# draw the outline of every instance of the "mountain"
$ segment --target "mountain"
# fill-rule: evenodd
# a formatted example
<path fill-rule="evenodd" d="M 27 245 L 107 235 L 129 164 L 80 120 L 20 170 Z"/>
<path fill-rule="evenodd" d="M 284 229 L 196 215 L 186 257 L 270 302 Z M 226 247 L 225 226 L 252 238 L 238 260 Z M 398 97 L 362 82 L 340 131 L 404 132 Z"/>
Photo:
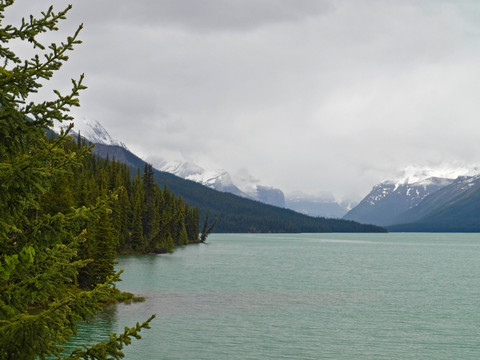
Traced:
<path fill-rule="evenodd" d="M 212 189 L 224 192 L 228 192 L 243 197 L 249 197 L 245 193 L 240 190 L 233 182 L 229 173 L 224 170 L 208 170 L 208 171 L 192 162 L 186 161 L 158 159 L 153 162 L 154 167 L 161 171 L 170 173 L 187 180 L 190 180 L 199 183 Z"/>
<path fill-rule="evenodd" d="M 162 160 L 154 162 L 154 165 L 158 170 L 170 173 L 187 180 L 190 180 L 196 182 L 213 189 L 224 192 L 228 192 L 240 196 L 247 197 L 232 181 L 229 173 L 223 170 L 212 170 L 208 171 L 197 165 L 191 162 L 173 161 Z"/>
<path fill-rule="evenodd" d="M 304 194 L 300 192 L 296 192 L 286 196 L 285 207 L 310 216 L 320 216 L 332 218 L 342 218 L 350 209 L 350 203 L 337 202 L 331 194 L 326 194 L 319 196 L 315 196 Z"/>
<path fill-rule="evenodd" d="M 285 197 L 281 190 L 263 185 L 245 171 L 236 174 L 235 179 L 236 185 L 228 172 L 222 170 L 216 171 L 206 170 L 191 162 L 158 160 L 154 164 L 155 179 L 160 186 L 165 185 L 176 194 L 181 196 L 189 203 L 194 206 L 198 206 L 203 214 L 209 213 L 210 217 L 219 219 L 216 231 L 233 232 L 339 232 L 374 232 L 385 230 L 372 226 L 364 226 L 352 221 L 348 221 L 319 218 L 314 218 L 285 208 Z M 103 158 L 109 157 L 128 164 L 132 169 L 132 174 L 136 174 L 138 168 L 143 169 L 145 162 L 127 149 L 124 143 L 113 139 L 99 122 L 82 120 L 75 123 L 75 128 L 83 136 L 96 145 L 92 150 Z"/>
<path fill-rule="evenodd" d="M 188 203 L 192 206 L 198 206 L 203 217 L 207 212 L 211 218 L 217 218 L 218 222 L 215 228 L 215 232 L 272 232 L 276 233 L 287 232 L 384 232 L 383 228 L 371 225 L 364 225 L 351 221 L 337 219 L 315 218 L 286 209 L 277 207 L 232 194 L 218 191 L 193 181 L 184 179 L 172 174 L 154 169 L 155 181 L 161 186 L 166 186 L 174 193 L 181 196 Z M 103 157 L 115 158 L 116 160 L 126 163 L 132 167 L 132 173 L 136 174 L 138 168 L 143 169 L 145 162 L 137 156 L 123 147 L 115 145 L 96 144 L 93 151 Z"/>
<path fill-rule="evenodd" d="M 279 207 L 286 207 L 285 198 L 284 193 L 279 189 L 272 187 L 268 186 L 256 185 L 254 194 L 252 198 L 264 203 Z"/>
<path fill-rule="evenodd" d="M 480 232 L 480 175 L 466 176 L 459 177 L 449 185 L 436 192 L 431 194 L 421 201 L 418 205 L 402 214 L 396 219 L 395 224 L 388 228 L 392 231 L 418 231 L 441 232 Z"/>
<path fill-rule="evenodd" d="M 406 211 L 413 208 L 429 195 L 438 191 L 453 182 L 453 179 L 434 177 L 430 177 L 411 183 L 406 182 L 402 183 L 389 181 L 383 182 L 373 187 L 370 193 L 354 208 L 347 213 L 343 218 L 369 224 L 374 224 L 382 226 L 389 225 L 397 223 L 397 218 Z"/>
<path fill-rule="evenodd" d="M 285 198 L 283 192 L 279 189 L 267 186 L 260 185 L 258 181 L 244 171 L 233 180 L 231 175 L 226 170 L 207 170 L 189 161 L 174 161 L 161 159 L 157 159 L 152 162 L 155 167 L 161 171 L 168 172 L 178 176 L 187 180 L 191 180 L 216 190 L 224 192 L 228 192 L 233 194 L 262 202 L 268 204 L 281 207 L 285 207 Z"/>
<path fill-rule="evenodd" d="M 230 193 L 262 202 L 268 204 L 281 207 L 285 207 L 285 198 L 283 192 L 279 189 L 272 187 L 261 185 L 258 181 L 245 172 L 237 175 L 234 183 L 230 174 L 224 170 L 207 170 L 189 161 L 169 160 L 154 158 L 151 162 L 154 167 L 161 171 L 168 172 L 178 176 L 187 180 L 191 180 L 216 190 Z M 74 122 L 73 133 L 80 134 L 91 142 L 97 144 L 118 146 L 127 149 L 127 146 L 122 142 L 112 138 L 106 129 L 97 121 L 88 120 L 84 118 Z M 61 128 L 66 128 L 67 124 L 57 125 L 55 130 L 59 132 Z M 239 186 L 235 185 L 238 181 Z"/>
<path fill-rule="evenodd" d="M 147 159 L 156 169 L 176 175 L 187 180 L 191 180 L 216 190 L 229 193 L 279 207 L 284 207 L 311 216 L 341 218 L 350 208 L 349 204 L 338 203 L 331 195 L 327 197 L 310 195 L 297 193 L 293 196 L 286 197 L 281 189 L 262 184 L 259 180 L 250 175 L 246 170 L 240 170 L 233 176 L 224 170 L 205 169 L 191 161 L 177 160 L 168 160 L 156 157 Z M 79 133 L 93 143 L 105 145 L 112 145 L 127 148 L 123 142 L 113 139 L 102 125 L 97 121 L 92 121 L 85 119 L 75 120 L 74 132 Z"/>
<path fill-rule="evenodd" d="M 350 210 L 349 204 L 342 204 L 337 202 L 331 195 L 327 196 L 314 196 L 297 192 L 286 197 L 282 190 L 269 186 L 262 185 L 259 180 L 250 175 L 246 170 L 241 170 L 232 176 L 224 170 L 206 170 L 199 166 L 189 161 L 183 161 L 159 160 L 157 159 L 153 161 L 154 166 L 160 170 L 174 174 L 185 179 L 194 181 L 219 191 L 230 193 L 279 207 L 287 208 L 310 216 L 314 216 L 334 218 L 340 218 Z"/>
<path fill-rule="evenodd" d="M 74 134 L 79 134 L 83 137 L 87 139 L 91 142 L 97 144 L 101 144 L 119 146 L 127 149 L 127 146 L 123 142 L 113 139 L 104 127 L 97 121 L 84 119 L 74 121 L 74 126 L 72 130 Z M 68 123 L 63 123 L 61 124 L 57 123 L 54 129 L 58 134 L 62 128 L 66 128 L 68 125 Z"/>

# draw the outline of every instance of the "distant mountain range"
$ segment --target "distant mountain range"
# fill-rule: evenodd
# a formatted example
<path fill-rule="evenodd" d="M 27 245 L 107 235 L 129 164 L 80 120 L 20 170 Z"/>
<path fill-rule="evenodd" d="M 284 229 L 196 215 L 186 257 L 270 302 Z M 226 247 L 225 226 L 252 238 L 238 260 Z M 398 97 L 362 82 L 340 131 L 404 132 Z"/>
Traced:
<path fill-rule="evenodd" d="M 174 174 L 185 179 L 194 181 L 219 191 L 226 192 L 275 206 L 287 208 L 311 216 L 316 216 L 334 218 L 341 218 L 349 209 L 349 203 L 338 203 L 332 196 L 322 197 L 299 193 L 299 192 L 286 196 L 282 190 L 274 187 L 263 185 L 256 179 L 250 175 L 245 171 L 241 174 L 236 174 L 233 178 L 226 170 L 207 170 L 191 162 L 185 161 L 157 160 L 152 163 L 157 169 Z"/>
<path fill-rule="evenodd" d="M 473 176 L 461 176 L 455 179 L 432 177 L 411 183 L 384 182 L 375 186 L 369 194 L 354 208 L 345 215 L 344 219 L 385 226 L 389 231 L 450 232 L 480 232 L 480 175 Z"/>
<path fill-rule="evenodd" d="M 297 192 L 289 195 L 285 201 L 285 207 L 310 216 L 322 216 L 332 218 L 342 218 L 356 203 L 353 204 L 349 202 L 339 202 L 334 199 L 332 195 L 328 194 L 324 194 L 323 196 L 314 196 Z"/>
<path fill-rule="evenodd" d="M 316 218 L 295 212 L 293 210 L 277 207 L 228 193 L 218 191 L 190 180 L 186 180 L 170 173 L 164 172 L 154 169 L 155 181 L 161 186 L 166 186 L 177 195 L 179 195 L 192 206 L 198 206 L 203 217 L 207 212 L 211 218 L 219 219 L 214 232 L 237 232 L 241 233 L 256 232 L 262 233 L 269 232 L 280 233 L 287 232 L 384 232 L 383 228 L 372 225 L 363 225 L 357 222 L 339 219 Z M 96 144 L 93 150 L 102 157 L 114 158 L 131 166 L 132 173 L 136 173 L 136 169 L 143 168 L 145 162 L 127 149 L 117 145 Z"/>
<path fill-rule="evenodd" d="M 159 183 L 166 184 L 176 193 L 183 196 L 187 201 L 220 218 L 225 217 L 220 227 L 221 231 L 269 231 L 269 226 L 277 231 L 343 231 L 348 228 L 356 230 L 356 222 L 387 227 L 391 231 L 465 231 L 480 232 L 480 175 L 451 178 L 452 172 L 449 177 L 429 176 L 431 169 L 422 169 L 415 174 L 398 181 L 387 181 L 374 186 L 372 190 L 358 205 L 353 207 L 347 203 L 339 203 L 329 196 L 318 197 L 296 193 L 286 197 L 281 190 L 264 185 L 246 173 L 234 179 L 226 170 L 206 170 L 194 163 L 183 161 L 160 160 L 155 162 L 156 174 Z M 84 137 L 97 144 L 94 151 L 105 157 L 109 156 L 128 163 L 132 168 L 143 167 L 144 161 L 129 151 L 123 143 L 112 138 L 99 122 L 81 121 L 75 127 Z M 350 221 L 350 225 L 344 226 L 348 223 L 313 224 L 308 216 L 300 219 L 301 214 L 320 217 L 339 218 Z M 288 221 L 293 218 L 300 222 L 295 225 Z M 268 220 L 262 219 L 262 213 L 268 214 Z M 212 203 L 210 199 L 216 199 L 219 204 Z M 224 207 L 227 203 L 231 205 L 228 209 Z M 269 207 L 260 203 L 274 205 Z M 240 222 L 246 224 L 239 227 Z"/>
<path fill-rule="evenodd" d="M 155 181 L 161 186 L 166 186 L 177 195 L 179 195 L 192 206 L 198 206 L 203 217 L 207 212 L 212 220 L 217 217 L 218 221 L 215 232 L 355 232 L 384 232 L 383 228 L 377 226 L 365 225 L 353 221 L 338 219 L 329 219 L 317 217 L 312 217 L 287 209 L 266 204 L 227 192 L 221 192 L 191 180 L 185 179 L 168 172 L 158 170 L 154 168 Z M 112 139 L 104 129 L 96 126 L 98 132 L 97 137 L 86 138 L 93 142 L 97 141 L 93 151 L 103 158 L 115 159 L 129 165 L 132 169 L 132 175 L 136 174 L 139 168 L 143 170 L 145 162 L 126 148 L 123 144 Z M 229 183 L 223 178 L 220 182 L 224 185 Z M 89 134 L 84 128 L 79 134 Z M 271 193 L 272 189 L 267 189 L 267 193 Z M 263 191 L 261 186 L 256 190 Z"/>
<path fill-rule="evenodd" d="M 184 179 L 196 182 L 213 189 L 279 207 L 291 209 L 306 215 L 318 217 L 341 218 L 350 208 L 348 203 L 338 203 L 332 196 L 322 197 L 296 193 L 286 197 L 283 191 L 277 188 L 263 184 L 245 171 L 234 176 L 222 169 L 206 169 L 190 161 L 186 161 L 167 159 L 160 159 L 156 156 L 149 160 L 156 169 L 173 174 Z M 74 130 L 93 143 L 107 145 L 119 146 L 128 149 L 123 142 L 113 139 L 105 128 L 99 122 L 85 119 L 75 120 Z"/>
<path fill-rule="evenodd" d="M 191 162 L 185 161 L 158 160 L 152 163 L 158 169 L 162 171 L 171 173 L 187 180 L 194 181 L 203 185 L 219 191 L 231 193 L 243 197 L 259 201 L 268 204 L 280 207 L 285 207 L 285 197 L 283 192 L 279 189 L 272 187 L 261 185 L 250 176 L 246 176 L 240 184 L 234 182 L 230 174 L 224 170 L 207 170 Z"/>

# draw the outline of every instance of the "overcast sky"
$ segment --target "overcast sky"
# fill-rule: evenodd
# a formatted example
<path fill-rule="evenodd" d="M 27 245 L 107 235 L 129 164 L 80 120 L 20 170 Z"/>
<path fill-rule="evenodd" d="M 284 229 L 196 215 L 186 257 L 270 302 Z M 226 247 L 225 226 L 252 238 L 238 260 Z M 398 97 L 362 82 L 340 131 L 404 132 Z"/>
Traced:
<path fill-rule="evenodd" d="M 442 0 L 179 0 L 78 0 L 58 35 L 66 38 L 78 23 L 85 23 L 80 38 L 85 42 L 71 55 L 71 60 L 54 79 L 56 88 L 68 88 L 69 79 L 84 72 L 89 89 L 81 95 L 82 107 L 75 112 L 76 116 L 100 121 L 113 137 L 122 141 L 133 151 L 150 158 L 188 159 L 206 168 L 223 168 L 234 174 L 243 168 L 266 185 L 276 186 L 287 192 L 297 190 L 312 194 L 329 191 L 339 197 L 362 198 L 376 183 L 398 175 L 399 170 L 411 165 L 438 168 L 477 164 L 480 153 L 480 1 Z M 53 3 L 60 10 L 68 1 L 18 0 L 9 12 L 11 17 L 36 13 Z"/>

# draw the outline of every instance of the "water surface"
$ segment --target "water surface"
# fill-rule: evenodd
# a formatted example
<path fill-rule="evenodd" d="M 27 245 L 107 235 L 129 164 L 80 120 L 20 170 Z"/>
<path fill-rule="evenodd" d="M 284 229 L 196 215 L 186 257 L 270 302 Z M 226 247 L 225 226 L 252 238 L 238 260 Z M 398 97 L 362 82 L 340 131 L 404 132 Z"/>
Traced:
<path fill-rule="evenodd" d="M 124 349 L 128 359 L 476 359 L 480 356 L 480 236 L 476 234 L 299 234 L 277 235 L 213 234 L 208 239 L 208 244 L 193 245 L 178 249 L 170 255 L 120 256 L 118 267 L 126 270 L 119 288 L 148 297 L 145 303 L 118 306 L 103 313 L 90 324 L 84 325 L 74 343 L 88 343 L 108 332 L 118 332 L 157 313 L 151 329 L 143 332 L 143 338 Z"/>

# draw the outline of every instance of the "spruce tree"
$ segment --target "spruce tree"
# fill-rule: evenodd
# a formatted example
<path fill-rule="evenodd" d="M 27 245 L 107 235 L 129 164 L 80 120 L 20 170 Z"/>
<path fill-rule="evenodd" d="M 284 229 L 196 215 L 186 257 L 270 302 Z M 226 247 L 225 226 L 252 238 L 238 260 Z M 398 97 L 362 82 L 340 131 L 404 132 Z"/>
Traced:
<path fill-rule="evenodd" d="M 31 16 L 18 26 L 4 25 L 4 14 L 7 8 L 13 5 L 14 0 L 0 0 L 0 245 L 0 360 L 14 359 L 21 360 L 45 359 L 48 355 L 59 355 L 65 342 L 75 333 L 76 322 L 92 317 L 100 307 L 99 300 L 112 294 L 114 277 L 109 277 L 106 282 L 100 283 L 92 290 L 79 289 L 77 278 L 79 271 L 88 261 L 79 259 L 78 254 L 86 237 L 81 227 L 97 214 L 107 210 L 104 202 L 95 207 L 69 207 L 70 198 L 61 209 L 42 209 L 42 199 L 63 176 L 77 170 L 89 150 L 84 147 L 75 152 L 65 152 L 63 146 L 68 139 L 68 130 L 52 142 L 47 140 L 46 131 L 55 123 L 73 119 L 69 114 L 70 108 L 79 105 L 78 94 L 84 88 L 82 75 L 78 81 L 72 80 L 72 91 L 64 96 L 55 90 L 55 99 L 42 102 L 31 102 L 29 96 L 39 90 L 68 59 L 68 54 L 79 42 L 78 37 L 81 27 L 63 43 L 46 46 L 40 42 L 40 34 L 58 30 L 58 23 L 65 18 L 70 7 L 61 12 L 54 12 L 52 6 L 38 18 Z M 106 359 L 122 357 L 121 348 L 144 327 L 148 327 L 148 321 L 119 336 L 113 335 L 105 346 L 101 344 L 75 352 L 70 358 Z M 22 41 L 31 45 L 36 55 L 29 59 L 21 59 L 9 47 L 9 42 Z M 101 354 L 98 348 L 106 349 Z"/>
<path fill-rule="evenodd" d="M 102 209 L 99 216 L 98 221 L 93 232 L 94 240 L 94 246 L 91 267 L 91 284 L 95 285 L 106 282 L 109 277 L 113 276 L 114 272 L 114 264 L 116 253 L 117 242 L 112 224 L 111 213 L 108 209 Z"/>
<path fill-rule="evenodd" d="M 151 164 L 145 163 L 144 170 L 143 179 L 143 187 L 144 201 L 142 217 L 143 236 L 148 247 L 153 237 L 158 231 L 158 214 L 156 206 L 156 195 L 155 191 L 156 185 L 154 181 L 154 176 L 153 169 Z"/>
<path fill-rule="evenodd" d="M 139 251 L 143 251 L 145 248 L 145 243 L 143 226 L 142 221 L 142 215 L 144 211 L 144 192 L 139 170 L 135 178 L 133 184 L 132 205 L 131 237 L 130 242 L 133 250 Z"/>

